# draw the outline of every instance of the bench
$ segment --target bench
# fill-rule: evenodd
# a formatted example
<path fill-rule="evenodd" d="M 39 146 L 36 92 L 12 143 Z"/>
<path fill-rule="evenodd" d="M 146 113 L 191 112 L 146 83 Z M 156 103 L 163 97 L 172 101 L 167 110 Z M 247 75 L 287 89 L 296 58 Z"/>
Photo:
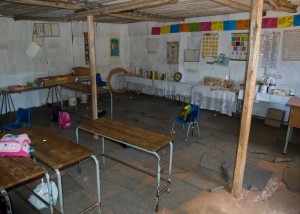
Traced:
<path fill-rule="evenodd" d="M 103 162 L 105 165 L 105 157 L 106 157 L 147 174 L 151 176 L 156 177 L 157 187 L 155 196 L 156 204 L 156 211 L 158 211 L 159 205 L 159 199 L 160 195 L 167 191 L 170 192 L 173 151 L 172 136 L 162 134 L 149 130 L 128 125 L 115 120 L 102 118 L 97 120 L 89 121 L 85 122 L 79 125 L 76 129 L 76 142 L 79 143 L 79 130 L 83 130 L 88 132 L 102 137 L 102 153 L 99 155 L 103 156 Z M 155 156 L 157 160 L 157 167 L 156 174 L 143 170 L 110 156 L 105 153 L 105 139 L 120 143 L 138 150 L 149 154 Z M 161 177 L 161 167 L 160 163 L 161 159 L 158 151 L 162 150 L 169 145 L 170 149 L 169 157 L 168 178 Z M 160 186 L 160 181 L 162 180 L 167 182 L 167 186 L 161 189 Z"/>

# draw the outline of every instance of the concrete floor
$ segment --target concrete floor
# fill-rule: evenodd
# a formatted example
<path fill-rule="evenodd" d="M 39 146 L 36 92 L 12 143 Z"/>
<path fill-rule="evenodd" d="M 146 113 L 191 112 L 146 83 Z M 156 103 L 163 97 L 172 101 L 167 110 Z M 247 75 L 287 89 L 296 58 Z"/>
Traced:
<path fill-rule="evenodd" d="M 230 185 L 232 177 L 239 124 L 239 119 L 235 117 L 229 117 L 212 111 L 202 110 L 200 114 L 200 139 L 196 132 L 185 141 L 185 131 L 177 124 L 175 132 L 172 183 L 171 192 L 161 195 L 159 213 L 170 214 L 231 213 L 252 213 L 300 214 L 300 205 L 299 180 L 294 180 L 287 186 L 283 179 L 285 170 L 294 169 L 300 171 L 300 130 L 294 130 L 293 143 L 289 145 L 287 155 L 282 154 L 287 127 L 284 125 L 280 128 L 265 126 L 263 119 L 253 118 L 251 129 L 243 191 L 240 198 L 236 199 L 230 193 Z M 154 178 L 112 161 L 106 159 L 106 165 L 101 167 L 101 184 L 102 214 L 114 214 L 155 213 L 155 202 L 153 198 L 155 194 L 156 183 Z M 136 95 L 130 91 L 126 94 L 114 94 L 114 119 L 137 126 L 150 129 L 170 135 L 172 123 L 172 118 L 177 115 L 182 107 L 182 102 L 145 95 Z M 82 166 L 82 173 L 78 174 L 76 165 L 63 171 L 63 182 L 65 205 L 65 213 L 78 213 L 90 204 L 95 198 L 95 175 L 93 161 L 87 161 Z M 75 129 L 77 125 L 90 118 L 90 104 L 79 104 L 79 109 L 68 108 L 72 121 L 72 128 L 67 130 L 60 130 L 57 124 L 50 121 L 52 107 L 46 106 L 31 109 L 32 119 L 32 124 L 40 124 L 75 141 Z M 154 171 L 156 162 L 153 157 L 130 148 L 125 148 L 115 143 L 106 143 L 106 152 L 113 156 L 142 168 Z M 86 133 L 80 133 L 80 143 L 92 149 L 98 154 L 101 150 L 100 140 L 93 139 L 93 136 Z M 28 206 L 23 203 L 10 191 L 15 213 L 30 213 Z M 109 97 L 103 96 L 100 108 L 107 111 L 106 117 L 110 117 Z M 165 176 L 167 171 L 168 149 L 165 153 L 161 152 L 162 160 L 162 175 Z M 289 162 L 273 162 L 277 158 L 290 158 Z M 9 118 L 9 114 L 0 118 L 0 124 L 6 122 Z M 35 187 L 40 181 L 36 181 L 30 184 Z M 96 208 L 89 213 L 97 213 Z M 52 178 L 55 178 L 51 170 Z"/>

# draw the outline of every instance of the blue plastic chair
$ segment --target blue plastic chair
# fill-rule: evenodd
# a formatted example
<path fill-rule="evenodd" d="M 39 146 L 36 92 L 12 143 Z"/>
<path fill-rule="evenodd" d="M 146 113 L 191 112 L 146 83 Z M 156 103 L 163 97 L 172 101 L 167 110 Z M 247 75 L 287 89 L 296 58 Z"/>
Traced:
<path fill-rule="evenodd" d="M 29 127 L 31 122 L 30 119 L 30 111 L 29 109 L 19 108 L 17 112 L 17 114 L 15 122 L 3 125 L 1 128 L 2 129 L 6 131 L 14 130 L 16 129 L 20 129 L 25 127 Z"/>
<path fill-rule="evenodd" d="M 102 74 L 98 73 L 96 75 L 96 83 L 98 87 L 106 87 L 107 86 L 107 82 L 103 81 L 101 77 L 101 75 Z"/>
<path fill-rule="evenodd" d="M 191 121 L 187 122 L 180 119 L 179 116 L 178 116 L 173 119 L 173 123 L 171 132 L 171 136 L 173 134 L 174 128 L 175 123 L 179 123 L 183 125 L 183 129 L 186 126 L 188 126 L 188 128 L 185 140 L 186 142 L 189 135 L 189 131 L 191 126 L 192 126 L 192 136 L 193 134 L 194 126 L 196 123 L 199 137 L 200 137 L 199 125 L 198 125 L 200 109 L 198 105 L 193 104 L 189 103 L 185 103 L 185 105 L 191 105 L 191 114 L 192 116 Z"/>

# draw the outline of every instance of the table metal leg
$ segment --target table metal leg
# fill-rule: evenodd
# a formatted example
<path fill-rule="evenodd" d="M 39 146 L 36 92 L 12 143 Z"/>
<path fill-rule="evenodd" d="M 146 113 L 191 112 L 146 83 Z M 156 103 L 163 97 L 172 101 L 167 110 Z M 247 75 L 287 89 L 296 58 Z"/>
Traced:
<path fill-rule="evenodd" d="M 153 154 L 156 156 L 157 160 L 157 189 L 155 198 L 156 202 L 156 211 L 157 213 L 159 208 L 159 204 L 160 188 L 160 172 L 161 168 L 160 163 L 160 156 L 156 153 Z"/>
<path fill-rule="evenodd" d="M 48 197 L 49 200 L 50 212 L 53 213 L 53 203 L 54 205 L 53 201 L 52 188 L 50 180 L 50 177 L 47 171 L 45 174 L 47 185 L 49 195 L 48 193 L 48 195 L 49 199 Z"/>
<path fill-rule="evenodd" d="M 61 175 L 59 170 L 57 169 L 55 169 L 55 170 L 57 177 L 58 187 L 58 191 L 60 203 L 60 209 L 62 214 L 64 213 L 64 206 L 63 202 L 62 183 Z"/>
<path fill-rule="evenodd" d="M 105 139 L 102 135 L 102 152 L 103 156 L 102 157 L 103 164 L 105 167 L 105 154 L 104 156 L 105 152 Z"/>
<path fill-rule="evenodd" d="M 285 155 L 287 151 L 287 148 L 289 141 L 291 138 L 290 134 L 291 136 L 291 129 L 292 129 L 289 125 L 288 128 L 286 137 L 285 144 L 283 152 Z"/>
<path fill-rule="evenodd" d="M 92 155 L 91 158 L 95 161 L 96 169 L 96 174 L 97 190 L 97 201 L 99 208 L 99 213 L 101 213 L 101 200 L 100 185 L 100 176 L 99 163 L 95 155 Z"/>
<path fill-rule="evenodd" d="M 172 142 L 169 143 L 170 149 L 169 157 L 170 155 L 169 160 L 169 170 L 168 179 L 170 183 L 171 181 L 172 167 L 173 153 L 173 146 Z M 170 187 L 169 190 L 170 192 Z"/>
<path fill-rule="evenodd" d="M 111 96 L 111 119 L 113 119 L 113 95 L 111 91 L 109 92 Z"/>

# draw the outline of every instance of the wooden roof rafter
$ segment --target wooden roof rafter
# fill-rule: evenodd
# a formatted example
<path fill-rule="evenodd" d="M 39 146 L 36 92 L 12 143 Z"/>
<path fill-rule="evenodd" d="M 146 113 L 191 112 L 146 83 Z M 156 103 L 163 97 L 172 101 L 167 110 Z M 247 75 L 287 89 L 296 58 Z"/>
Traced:
<path fill-rule="evenodd" d="M 90 15 L 99 16 L 104 16 L 116 13 L 124 12 L 128 11 L 137 10 L 154 7 L 157 7 L 168 4 L 173 4 L 178 2 L 178 0 L 133 0 L 131 1 L 125 2 L 104 6 L 102 8 L 86 10 L 87 11 L 82 11 L 68 16 L 68 19 L 73 20 L 81 19 L 86 17 Z"/>
<path fill-rule="evenodd" d="M 118 18 L 122 18 L 129 19 L 137 21 L 146 21 L 163 22 L 179 22 L 184 21 L 184 18 L 176 18 L 165 16 L 163 16 L 152 14 L 141 12 L 135 11 L 137 12 L 122 13 L 110 14 L 109 16 Z"/>
<path fill-rule="evenodd" d="M 297 11 L 297 6 L 290 3 L 289 1 L 285 0 L 265 0 L 265 2 L 266 2 L 272 6 L 274 10 L 287 12 L 296 13 Z M 230 7 L 230 8 L 242 11 L 249 12 L 251 11 L 251 6 L 249 5 L 243 4 L 229 0 L 211 0 L 214 2 Z"/>
<path fill-rule="evenodd" d="M 67 2 L 54 2 L 50 1 L 34 0 L 4 0 L 7 2 L 21 4 L 33 5 L 38 6 L 52 7 L 57 8 L 63 9 L 78 10 L 85 8 L 83 7 L 73 3 Z"/>
<path fill-rule="evenodd" d="M 293 4 L 286 0 L 266 0 L 266 2 L 270 4 L 274 9 L 274 10 L 288 12 L 292 13 L 296 13 L 297 11 L 297 6 Z"/>

